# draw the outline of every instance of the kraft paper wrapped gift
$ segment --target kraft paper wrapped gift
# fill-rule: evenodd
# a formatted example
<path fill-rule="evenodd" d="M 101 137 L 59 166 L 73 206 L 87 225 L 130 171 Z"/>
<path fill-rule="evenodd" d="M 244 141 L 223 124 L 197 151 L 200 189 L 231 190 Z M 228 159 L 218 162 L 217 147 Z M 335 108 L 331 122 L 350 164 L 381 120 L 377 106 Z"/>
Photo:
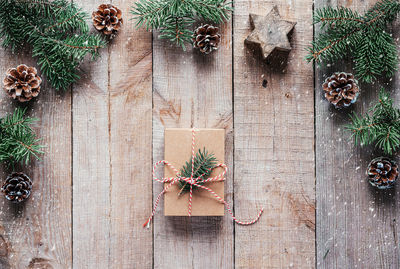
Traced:
<path fill-rule="evenodd" d="M 167 128 L 165 131 L 165 154 L 164 159 L 167 160 L 179 171 L 185 163 L 191 159 L 192 153 L 192 129 L 183 129 Z M 205 148 L 209 153 L 213 153 L 216 158 L 218 163 L 224 163 L 225 149 L 225 129 L 196 129 L 195 136 L 195 152 L 197 153 L 199 149 Z M 192 210 L 192 216 L 224 216 L 224 204 L 215 199 L 212 194 L 200 188 L 193 189 Z M 188 216 L 188 210 L 189 192 L 179 195 L 180 189 L 178 184 L 174 184 L 165 194 L 164 211 L 164 216 Z M 224 198 L 224 181 L 220 182 L 209 182 L 204 185 L 210 188 L 217 193 L 220 197 Z M 164 177 L 177 177 L 172 169 L 165 165 L 164 172 Z M 212 171 L 210 177 L 214 177 L 223 172 L 223 168 L 217 168 Z"/>

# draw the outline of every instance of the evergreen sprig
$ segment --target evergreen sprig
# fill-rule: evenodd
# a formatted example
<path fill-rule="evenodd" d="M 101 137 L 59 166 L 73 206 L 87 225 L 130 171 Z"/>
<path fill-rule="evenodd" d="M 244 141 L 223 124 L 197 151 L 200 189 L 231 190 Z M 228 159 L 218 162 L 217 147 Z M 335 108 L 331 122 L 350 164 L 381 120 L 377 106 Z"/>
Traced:
<path fill-rule="evenodd" d="M 211 173 L 213 168 L 217 165 L 217 160 L 214 155 L 215 154 L 209 153 L 204 147 L 203 150 L 199 150 L 196 154 L 194 159 L 194 163 L 193 170 L 194 168 L 193 178 L 196 179 L 196 184 L 203 185 L 204 183 L 203 181 L 208 178 Z M 190 158 L 190 161 L 186 162 L 184 166 L 180 169 L 180 175 L 183 177 L 190 178 L 192 171 L 192 161 Z M 180 194 L 184 193 L 190 190 L 190 186 L 185 180 L 180 180 L 179 183 L 180 190 Z M 198 188 L 195 186 L 193 186 L 193 189 Z"/>
<path fill-rule="evenodd" d="M 88 25 L 85 20 L 89 17 L 87 14 L 74 4 L 69 1 L 63 0 L 57 0 L 53 1 L 45 0 L 0 0 L 0 38 L 3 38 L 3 47 L 10 47 L 13 51 L 17 51 L 27 44 L 31 45 L 33 57 L 37 57 L 40 68 L 55 89 L 67 89 L 70 84 L 78 80 L 80 76 L 77 69 L 86 54 L 91 54 L 93 59 L 98 55 L 98 50 L 107 44 L 99 35 L 90 34 Z"/>
<path fill-rule="evenodd" d="M 23 163 L 28 164 L 32 157 L 39 159 L 39 155 L 43 153 L 42 150 L 43 146 L 38 144 L 40 141 L 31 127 L 37 120 L 36 118 L 26 117 L 24 116 L 26 109 L 17 108 L 14 112 L 0 119 L 0 162 L 4 162 L 13 166 L 16 163 Z"/>
<path fill-rule="evenodd" d="M 324 31 L 316 38 L 308 49 L 309 53 L 306 57 L 307 61 L 319 62 L 323 60 L 327 60 L 334 61 L 342 58 L 347 55 L 352 56 L 355 66 L 356 76 L 362 81 L 370 83 L 374 81 L 378 76 L 384 74 L 388 77 L 393 76 L 398 67 L 398 59 L 396 45 L 391 35 L 386 31 L 387 25 L 395 19 L 400 10 L 400 3 L 396 0 L 381 0 L 370 9 L 363 16 L 356 12 L 348 8 L 340 7 L 339 8 L 327 7 L 316 10 L 313 20 L 314 25 L 320 23 L 321 27 Z"/>
<path fill-rule="evenodd" d="M 233 9 L 232 10 L 231 2 L 227 2 L 227 0 L 192 0 L 188 1 L 176 0 L 140 0 L 132 7 L 131 14 L 133 14 L 137 27 L 144 27 L 148 30 L 155 29 L 160 29 L 160 38 L 167 39 L 174 42 L 185 50 L 185 42 L 191 42 L 191 38 L 193 33 L 190 29 L 192 24 L 197 20 L 202 20 L 217 23 L 221 23 L 226 20 L 228 20 Z"/>
<path fill-rule="evenodd" d="M 400 147 L 400 109 L 393 107 L 393 100 L 390 98 L 389 93 L 382 89 L 379 95 L 379 100 L 370 110 L 370 111 L 363 116 L 358 116 L 354 113 L 351 118 L 353 123 L 345 127 L 352 132 L 352 135 L 355 139 L 355 143 L 363 145 L 375 144 L 379 148 L 383 150 L 385 154 L 392 154 Z"/>

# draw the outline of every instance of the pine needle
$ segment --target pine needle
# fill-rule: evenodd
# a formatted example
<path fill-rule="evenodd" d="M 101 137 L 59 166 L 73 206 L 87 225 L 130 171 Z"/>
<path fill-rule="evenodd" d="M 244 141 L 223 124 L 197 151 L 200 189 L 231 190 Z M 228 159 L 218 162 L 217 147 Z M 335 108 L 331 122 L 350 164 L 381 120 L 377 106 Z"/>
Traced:
<path fill-rule="evenodd" d="M 0 0 L 0 38 L 3 38 L 3 47 L 10 47 L 12 51 L 17 51 L 22 49 L 25 45 L 29 45 L 32 49 L 32 55 L 36 58 L 42 72 L 56 90 L 65 90 L 80 77 L 77 69 L 87 54 L 91 54 L 93 60 L 99 55 L 98 50 L 107 44 L 99 35 L 90 34 L 88 24 L 85 22 L 89 15 L 69 1 L 63 0 L 48 1 L 50 0 Z"/>
<path fill-rule="evenodd" d="M 193 178 L 196 179 L 196 184 L 200 185 L 204 185 L 204 180 L 208 178 L 211 173 L 213 168 L 217 165 L 217 160 L 213 153 L 208 153 L 205 148 L 201 151 L 200 149 L 197 153 L 194 159 L 194 165 L 193 170 L 194 168 Z M 192 160 L 186 162 L 180 171 L 180 174 L 182 177 L 189 178 L 191 177 L 192 169 Z M 190 186 L 185 180 L 180 180 L 179 183 L 180 191 L 178 195 L 180 195 L 190 190 Z M 193 186 L 193 189 L 198 188 L 195 186 Z"/>
<path fill-rule="evenodd" d="M 10 165 L 14 165 L 16 163 L 22 163 L 29 164 L 32 157 L 39 159 L 39 155 L 43 153 L 42 149 L 44 146 L 38 144 L 40 141 L 31 127 L 37 120 L 36 118 L 26 117 L 24 116 L 26 109 L 17 108 L 12 114 L 9 114 L 0 119 L 0 162 L 4 162 Z"/>
<path fill-rule="evenodd" d="M 374 144 L 386 154 L 392 155 L 400 147 L 400 109 L 393 107 L 393 101 L 387 92 L 382 87 L 379 97 L 379 101 L 370 109 L 369 113 L 367 113 L 362 117 L 355 114 L 351 115 L 352 124 L 346 126 L 346 129 L 351 131 L 355 140 L 355 144 L 366 145 Z"/>
<path fill-rule="evenodd" d="M 398 67 L 398 62 L 397 49 L 394 41 L 391 35 L 386 31 L 387 25 L 395 19 L 400 10 L 400 3 L 396 0 L 381 0 L 370 9 L 363 16 L 356 12 L 348 8 L 340 7 L 339 8 L 327 7 L 316 10 L 313 20 L 313 24 L 320 24 L 323 31 L 311 45 L 308 49 L 309 53 L 305 58 L 310 62 L 320 62 L 324 60 L 333 61 L 341 59 L 347 55 L 352 56 L 355 66 L 356 75 L 359 80 L 370 83 L 383 74 L 388 77 L 393 76 Z"/>
<path fill-rule="evenodd" d="M 147 30 L 156 29 L 160 31 L 159 37 L 163 39 L 167 39 L 186 50 L 185 43 L 187 42 L 191 42 L 193 31 L 189 29 L 195 21 L 200 20 L 218 23 L 228 20 L 233 9 L 232 10 L 231 2 L 227 2 L 226 0 L 192 0 L 188 1 L 176 0 L 139 0 L 132 8 L 131 12 L 138 28 L 143 27 Z"/>

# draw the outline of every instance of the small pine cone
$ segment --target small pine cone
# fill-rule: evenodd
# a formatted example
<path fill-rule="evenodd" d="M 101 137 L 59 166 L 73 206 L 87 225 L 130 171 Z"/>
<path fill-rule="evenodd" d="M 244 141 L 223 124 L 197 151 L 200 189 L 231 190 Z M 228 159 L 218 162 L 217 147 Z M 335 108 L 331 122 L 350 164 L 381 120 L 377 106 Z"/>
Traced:
<path fill-rule="evenodd" d="M 5 195 L 6 199 L 10 201 L 15 203 L 19 203 L 24 201 L 30 196 L 32 188 L 32 182 L 30 178 L 26 175 L 24 173 L 16 172 L 12 172 L 7 178 L 1 189 L 1 190 Z"/>
<path fill-rule="evenodd" d="M 393 187 L 398 177 L 399 172 L 398 169 L 398 165 L 393 161 L 387 158 L 383 157 L 379 157 L 371 161 L 367 169 L 367 173 L 368 179 L 370 184 L 380 189 L 385 189 Z"/>
<path fill-rule="evenodd" d="M 322 86 L 325 93 L 325 98 L 337 108 L 341 108 L 350 106 L 351 104 L 356 102 L 358 96 L 360 91 L 357 81 L 352 74 L 342 72 L 334 73 L 334 74 L 326 79 Z"/>
<path fill-rule="evenodd" d="M 218 27 L 210 26 L 212 25 L 204 24 L 206 25 L 199 26 L 194 32 L 193 37 L 192 35 L 193 45 L 194 47 L 199 49 L 203 53 L 208 54 L 214 50 L 217 50 L 221 39 L 221 35 L 218 33 L 219 29 Z"/>
<path fill-rule="evenodd" d="M 98 10 L 93 12 L 92 15 L 93 24 L 96 29 L 104 34 L 110 36 L 112 39 L 120 29 L 123 22 L 122 15 L 122 11 L 115 6 L 111 4 L 103 4 L 98 7 Z"/>
<path fill-rule="evenodd" d="M 40 85 L 42 81 L 40 77 L 37 74 L 37 70 L 33 67 L 29 67 L 24 64 L 22 64 L 14 68 L 7 69 L 6 76 L 3 81 L 4 90 L 9 96 L 21 102 L 25 102 L 30 100 L 34 97 L 38 96 L 40 92 Z"/>

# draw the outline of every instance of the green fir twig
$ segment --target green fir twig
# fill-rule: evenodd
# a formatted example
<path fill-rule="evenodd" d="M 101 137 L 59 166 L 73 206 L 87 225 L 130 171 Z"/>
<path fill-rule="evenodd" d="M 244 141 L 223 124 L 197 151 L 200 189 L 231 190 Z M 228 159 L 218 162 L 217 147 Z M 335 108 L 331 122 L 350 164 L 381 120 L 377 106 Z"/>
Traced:
<path fill-rule="evenodd" d="M 185 42 L 191 42 L 193 32 L 190 28 L 195 21 L 200 20 L 218 23 L 228 20 L 233 9 L 231 3 L 226 0 L 192 0 L 188 1 L 178 0 L 139 0 L 132 8 L 131 13 L 134 17 L 137 27 L 143 27 L 147 30 L 156 29 L 160 31 L 159 38 L 167 39 L 182 47 L 185 51 Z"/>
<path fill-rule="evenodd" d="M 391 35 L 386 30 L 388 24 L 394 20 L 400 11 L 400 3 L 396 0 L 380 0 L 362 16 L 358 13 L 348 8 L 340 7 L 339 8 L 327 7 L 316 10 L 313 20 L 313 24 L 320 24 L 322 31 L 308 49 L 309 53 L 305 58 L 310 62 L 320 62 L 324 60 L 334 61 L 342 58 L 347 55 L 351 55 L 355 64 L 356 76 L 362 81 L 370 83 L 383 74 L 388 77 L 393 76 L 398 67 L 398 62 L 397 49 L 394 41 Z"/>
<path fill-rule="evenodd" d="M 70 84 L 76 82 L 80 77 L 78 71 L 79 65 L 87 54 L 91 54 L 93 59 L 99 55 L 98 50 L 106 45 L 106 41 L 98 35 L 90 34 L 88 24 L 85 22 L 89 15 L 69 1 L 63 0 L 48 1 L 50 0 L 0 0 L 0 38 L 3 38 L 3 47 L 9 47 L 14 51 L 20 51 L 25 45 L 29 45 L 32 49 L 32 55 L 36 58 L 42 72 L 47 78 L 55 89 L 60 90 L 64 90 L 68 88 Z"/>
<path fill-rule="evenodd" d="M 17 108 L 12 114 L 9 114 L 0 119 L 0 161 L 12 165 L 19 163 L 28 164 L 33 157 L 40 160 L 39 155 L 43 153 L 42 148 L 45 146 L 39 145 L 40 139 L 39 140 L 31 127 L 38 119 L 24 116 L 26 109 Z"/>
<path fill-rule="evenodd" d="M 194 168 L 193 178 L 196 179 L 196 184 L 200 185 L 204 185 L 204 180 L 208 178 L 211 173 L 213 168 L 217 165 L 217 160 L 214 155 L 215 154 L 210 153 L 204 148 L 203 150 L 199 150 L 196 155 L 194 159 L 194 165 L 193 170 Z M 180 171 L 180 175 L 183 177 L 190 178 L 192 171 L 192 160 L 187 161 Z M 180 191 L 178 195 L 180 195 L 190 190 L 190 186 L 185 180 L 180 180 L 179 185 Z M 193 190 L 197 188 L 196 186 L 193 186 Z"/>
<path fill-rule="evenodd" d="M 379 148 L 384 151 L 385 154 L 392 154 L 400 147 L 400 109 L 393 107 L 393 100 L 390 98 L 389 93 L 382 89 L 379 95 L 379 100 L 370 110 L 370 111 L 363 116 L 359 116 L 354 113 L 351 119 L 353 123 L 345 127 L 350 130 L 355 140 L 355 144 L 367 145 L 374 144 Z"/>

